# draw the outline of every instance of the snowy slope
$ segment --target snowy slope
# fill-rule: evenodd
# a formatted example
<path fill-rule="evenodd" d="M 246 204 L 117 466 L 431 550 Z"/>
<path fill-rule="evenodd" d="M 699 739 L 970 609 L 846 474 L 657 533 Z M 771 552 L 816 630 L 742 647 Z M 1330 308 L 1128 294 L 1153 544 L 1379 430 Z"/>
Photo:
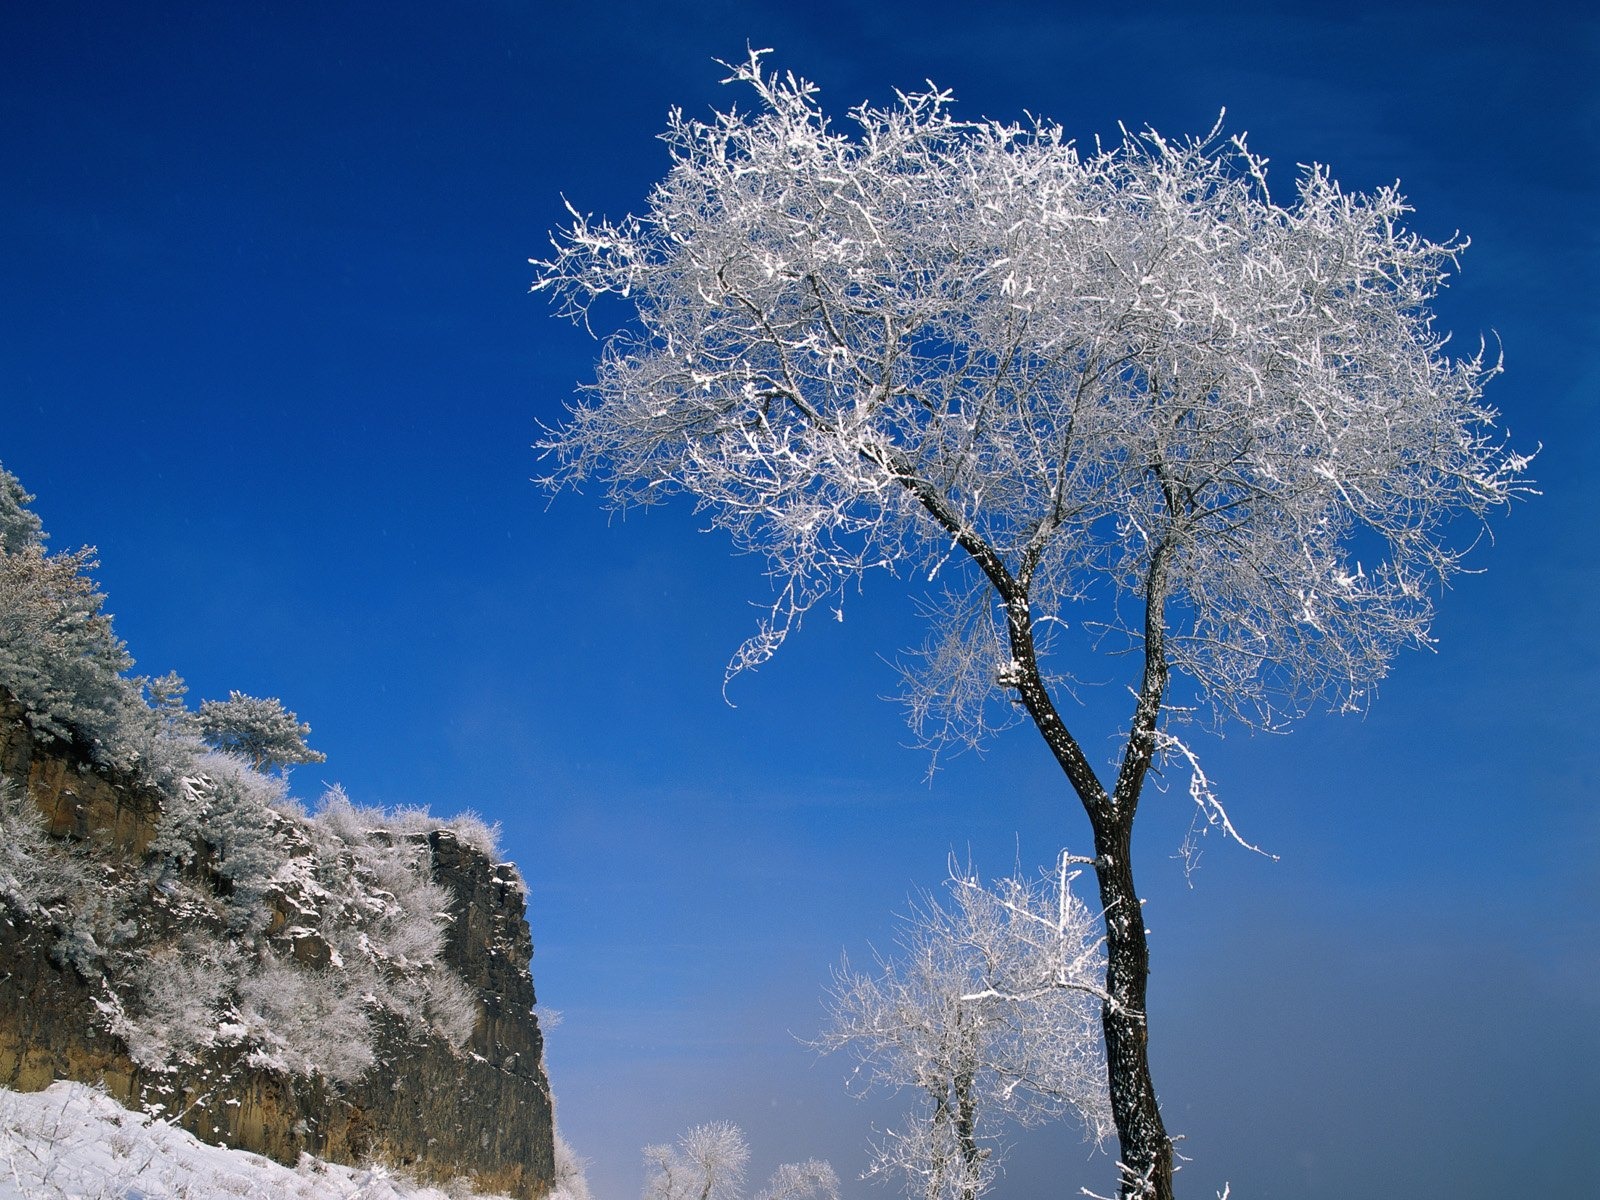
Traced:
<path fill-rule="evenodd" d="M 409 1183 L 379 1167 L 355 1168 L 327 1164 L 306 1157 L 294 1171 L 255 1154 L 212 1147 L 163 1121 L 123 1109 L 105 1095 L 82 1084 L 58 1082 L 40 1093 L 0 1092 L 0 1200 L 227 1200 L 269 1196 L 286 1200 L 447 1200 L 447 1192 Z"/>

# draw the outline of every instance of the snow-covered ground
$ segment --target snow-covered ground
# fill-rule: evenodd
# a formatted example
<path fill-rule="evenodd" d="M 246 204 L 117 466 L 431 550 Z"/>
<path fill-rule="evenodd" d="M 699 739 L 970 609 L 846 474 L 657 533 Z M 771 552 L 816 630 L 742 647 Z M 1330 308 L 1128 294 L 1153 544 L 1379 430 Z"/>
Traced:
<path fill-rule="evenodd" d="M 40 1093 L 18 1093 L 0 1089 L 0 1200 L 228 1200 L 269 1196 L 286 1200 L 446 1200 L 451 1193 L 411 1183 L 379 1167 L 350 1168 L 306 1158 L 293 1170 L 254 1154 L 210 1146 L 166 1122 L 126 1110 L 100 1092 L 81 1084 L 58 1082 Z"/>

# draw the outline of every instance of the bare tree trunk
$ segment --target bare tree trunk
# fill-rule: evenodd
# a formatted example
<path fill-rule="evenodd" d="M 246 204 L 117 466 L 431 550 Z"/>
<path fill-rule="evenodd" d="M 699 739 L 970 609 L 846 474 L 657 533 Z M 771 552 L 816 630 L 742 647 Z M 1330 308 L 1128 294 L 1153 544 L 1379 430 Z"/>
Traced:
<path fill-rule="evenodd" d="M 1006 608 L 1015 668 L 1009 679 L 1083 805 L 1095 834 L 1095 864 L 1107 937 L 1107 991 L 1113 999 L 1104 1006 L 1102 1020 L 1107 1059 L 1108 1087 L 1119 1140 L 1123 1200 L 1173 1200 L 1173 1152 L 1159 1110 L 1148 1059 L 1147 990 L 1149 959 L 1142 907 L 1134 885 L 1131 852 L 1132 826 L 1144 780 L 1157 745 L 1156 728 L 1167 678 L 1160 621 L 1166 553 L 1163 548 L 1154 557 L 1149 578 L 1144 678 L 1114 792 L 1108 794 L 1059 715 L 1040 671 L 1033 636 L 1031 615 L 1024 595 L 1013 584 Z"/>
<path fill-rule="evenodd" d="M 1107 934 L 1107 990 L 1113 1000 L 1102 1009 L 1109 1091 L 1119 1141 L 1123 1200 L 1173 1200 L 1173 1152 L 1159 1110 L 1149 1065 L 1146 997 L 1149 965 L 1145 926 L 1132 875 L 1131 831 L 1145 776 L 1157 750 L 1157 725 L 1169 676 L 1163 637 L 1170 540 L 1163 540 L 1153 551 L 1145 586 L 1144 669 L 1128 739 L 1113 791 L 1109 794 L 1058 711 L 1039 664 L 1028 586 L 1040 550 L 1030 550 L 1014 574 L 994 549 L 965 525 L 937 488 L 919 477 L 896 451 L 883 450 L 878 457 L 968 554 L 989 580 L 1003 604 L 1012 661 L 1002 668 L 1002 682 L 1012 688 L 1082 803 L 1094 830 L 1097 874 Z M 1163 476 L 1166 499 L 1175 512 L 1179 498 Z"/>
<path fill-rule="evenodd" d="M 984 1154 L 976 1139 L 977 1100 L 974 1094 L 974 1072 L 965 1070 L 957 1079 L 955 1091 L 957 1104 L 956 1125 L 964 1171 L 962 1190 L 963 1200 L 976 1200 L 978 1193 L 978 1177 Z"/>
<path fill-rule="evenodd" d="M 1106 989 L 1114 1001 L 1103 1006 L 1102 1017 L 1110 1095 L 1124 1173 L 1120 1192 L 1124 1200 L 1173 1200 L 1173 1151 L 1159 1109 L 1149 1064 L 1146 996 L 1149 967 L 1145 925 L 1133 878 L 1131 859 L 1131 822 L 1096 823 L 1096 868 L 1107 939 Z"/>

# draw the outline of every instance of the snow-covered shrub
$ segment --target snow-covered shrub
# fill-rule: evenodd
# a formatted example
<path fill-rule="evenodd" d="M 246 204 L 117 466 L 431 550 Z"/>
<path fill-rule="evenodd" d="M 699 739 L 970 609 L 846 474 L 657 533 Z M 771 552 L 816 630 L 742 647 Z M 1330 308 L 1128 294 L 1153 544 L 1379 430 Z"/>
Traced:
<path fill-rule="evenodd" d="M 501 855 L 501 826 L 499 822 L 488 822 L 474 810 L 469 809 L 448 817 L 434 816 L 426 806 L 403 806 L 388 812 L 382 817 L 384 827 L 395 833 L 425 834 L 438 830 L 447 830 L 454 834 L 460 842 L 476 850 L 491 862 L 497 862 Z"/>
<path fill-rule="evenodd" d="M 131 1013 L 125 1005 L 113 1024 L 113 1030 L 124 1040 L 134 1061 L 147 1068 L 159 1068 L 228 1039 L 224 1029 L 231 1006 L 231 996 L 241 974 L 243 957 L 234 944 L 194 931 L 174 944 L 141 956 L 125 977 L 133 998 Z"/>
<path fill-rule="evenodd" d="M 592 1200 L 586 1175 L 587 1161 L 575 1153 L 558 1129 L 554 1133 L 554 1172 L 553 1187 L 545 1200 Z"/>
<path fill-rule="evenodd" d="M 248 1059 L 254 1065 L 298 1075 L 319 1074 L 334 1081 L 350 1081 L 360 1077 L 375 1061 L 372 1029 L 363 993 L 347 973 L 333 969 L 315 970 L 300 968 L 268 955 L 239 984 L 236 1013 L 241 1037 L 254 1047 Z"/>
<path fill-rule="evenodd" d="M 88 846 L 50 837 L 42 814 L 21 783 L 0 775 L 0 899 L 52 938 L 51 958 L 89 979 L 104 974 L 108 958 L 137 936 L 139 924 L 131 917 L 132 900 L 127 879 L 95 859 Z"/>
<path fill-rule="evenodd" d="M 87 883 L 87 874 L 82 864 L 68 849 L 53 842 L 47 834 L 43 816 L 20 784 L 0 775 L 0 897 L 25 913 L 36 913 L 81 891 Z"/>
<path fill-rule="evenodd" d="M 318 819 L 351 840 L 359 840 L 380 831 L 396 836 L 424 836 L 437 831 L 449 831 L 463 844 L 477 851 L 491 862 L 498 862 L 502 851 L 500 822 L 488 822 L 474 810 L 468 809 L 450 816 L 434 815 L 427 806 L 400 806 L 392 809 L 352 805 L 339 789 L 335 788 L 325 795 L 319 807 Z"/>
<path fill-rule="evenodd" d="M 375 997 L 390 1011 L 400 1018 L 412 1033 L 436 1037 L 453 1047 L 463 1046 L 475 1030 L 480 1010 L 480 1003 L 476 992 L 443 965 L 435 965 L 427 969 L 391 976 Z"/>
<path fill-rule="evenodd" d="M 196 934 L 117 978 L 122 1007 L 110 1023 L 137 1048 L 145 1065 L 188 1055 L 220 1041 L 238 1043 L 247 1062 L 270 1069 L 343 1081 L 357 1077 L 377 1060 L 380 1014 L 388 1013 L 410 1036 L 436 1036 L 457 1047 L 471 1035 L 477 1021 L 478 999 L 440 960 L 453 896 L 432 878 L 428 841 L 419 836 L 396 837 L 382 827 L 382 811 L 359 809 L 338 789 L 331 789 L 317 818 L 305 818 L 286 803 L 283 778 L 261 774 L 235 755 L 210 752 L 174 796 L 164 837 L 178 847 L 193 844 L 188 858 L 168 856 L 168 906 L 210 878 L 229 885 L 208 903 L 216 931 Z M 218 935 L 236 939 L 243 953 L 219 953 Z M 167 967 L 195 961 L 193 980 Z"/>
<path fill-rule="evenodd" d="M 107 968 L 108 957 L 115 955 L 138 936 L 138 923 L 132 912 L 133 898 L 124 882 L 113 872 L 86 860 L 82 865 L 84 885 L 58 909 L 50 911 L 51 925 L 57 936 L 51 952 L 55 961 L 89 979 L 102 976 Z"/>
<path fill-rule="evenodd" d="M 276 810 L 286 791 L 282 779 L 262 774 L 231 754 L 211 753 L 200 758 L 191 793 L 201 799 L 199 837 L 211 854 L 213 870 L 230 885 L 229 908 L 231 925 L 252 925 L 265 916 L 261 904 L 288 854 L 285 820 Z"/>
<path fill-rule="evenodd" d="M 449 891 L 432 879 L 430 849 L 422 831 L 402 833 L 382 809 L 356 807 L 336 786 L 325 794 L 319 811 L 309 824 L 323 909 L 322 929 L 342 963 L 366 963 L 374 973 L 373 999 L 415 1032 L 436 1034 L 456 1046 L 464 1042 L 476 1026 L 477 998 L 439 962 L 454 900 Z"/>

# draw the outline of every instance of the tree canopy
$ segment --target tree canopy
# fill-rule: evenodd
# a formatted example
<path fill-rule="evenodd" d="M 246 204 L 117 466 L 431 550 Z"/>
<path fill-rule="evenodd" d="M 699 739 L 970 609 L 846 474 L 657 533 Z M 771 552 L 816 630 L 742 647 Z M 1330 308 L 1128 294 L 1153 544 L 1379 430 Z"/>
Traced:
<path fill-rule="evenodd" d="M 579 317 L 603 294 L 626 297 L 638 318 L 608 339 L 592 391 L 545 441 L 563 484 L 599 477 L 616 505 L 648 504 L 687 491 L 741 547 L 766 556 L 782 587 L 770 619 L 733 660 L 734 670 L 765 660 L 807 608 L 874 567 L 949 579 L 916 710 L 969 733 L 986 725 L 985 701 L 1010 699 L 1007 638 L 990 589 L 1023 597 L 1040 616 L 1092 612 L 1096 620 L 1041 628 L 1052 647 L 1068 629 L 1098 645 L 1141 641 L 1146 595 L 1165 601 L 1164 653 L 1213 706 L 1270 723 L 1318 698 L 1358 705 L 1399 646 L 1426 642 L 1434 585 L 1458 568 L 1454 521 L 1504 504 L 1527 460 L 1503 449 L 1481 390 L 1499 367 L 1480 352 L 1452 358 L 1428 308 L 1465 241 L 1435 243 L 1403 230 L 1407 205 L 1395 189 L 1346 194 L 1321 166 L 1303 170 L 1291 206 L 1270 198 L 1264 161 L 1239 137 L 1172 141 L 1149 132 L 1085 153 L 1055 125 L 958 121 L 947 92 L 907 93 L 895 107 L 854 109 L 855 137 L 833 129 L 804 80 L 763 74 L 756 54 L 732 76 L 756 91 L 758 107 L 700 122 L 675 111 L 665 135 L 674 163 L 643 215 L 612 222 L 574 214 L 534 283 Z M 939 572 L 953 551 L 966 551 L 977 570 Z"/>
<path fill-rule="evenodd" d="M 228 701 L 204 700 L 197 715 L 197 724 L 203 738 L 215 748 L 243 756 L 258 771 L 300 764 L 325 761 L 325 755 L 309 748 L 305 740 L 310 733 L 310 725 L 299 721 L 295 713 L 286 710 L 278 698 L 257 698 L 233 690 Z"/>

